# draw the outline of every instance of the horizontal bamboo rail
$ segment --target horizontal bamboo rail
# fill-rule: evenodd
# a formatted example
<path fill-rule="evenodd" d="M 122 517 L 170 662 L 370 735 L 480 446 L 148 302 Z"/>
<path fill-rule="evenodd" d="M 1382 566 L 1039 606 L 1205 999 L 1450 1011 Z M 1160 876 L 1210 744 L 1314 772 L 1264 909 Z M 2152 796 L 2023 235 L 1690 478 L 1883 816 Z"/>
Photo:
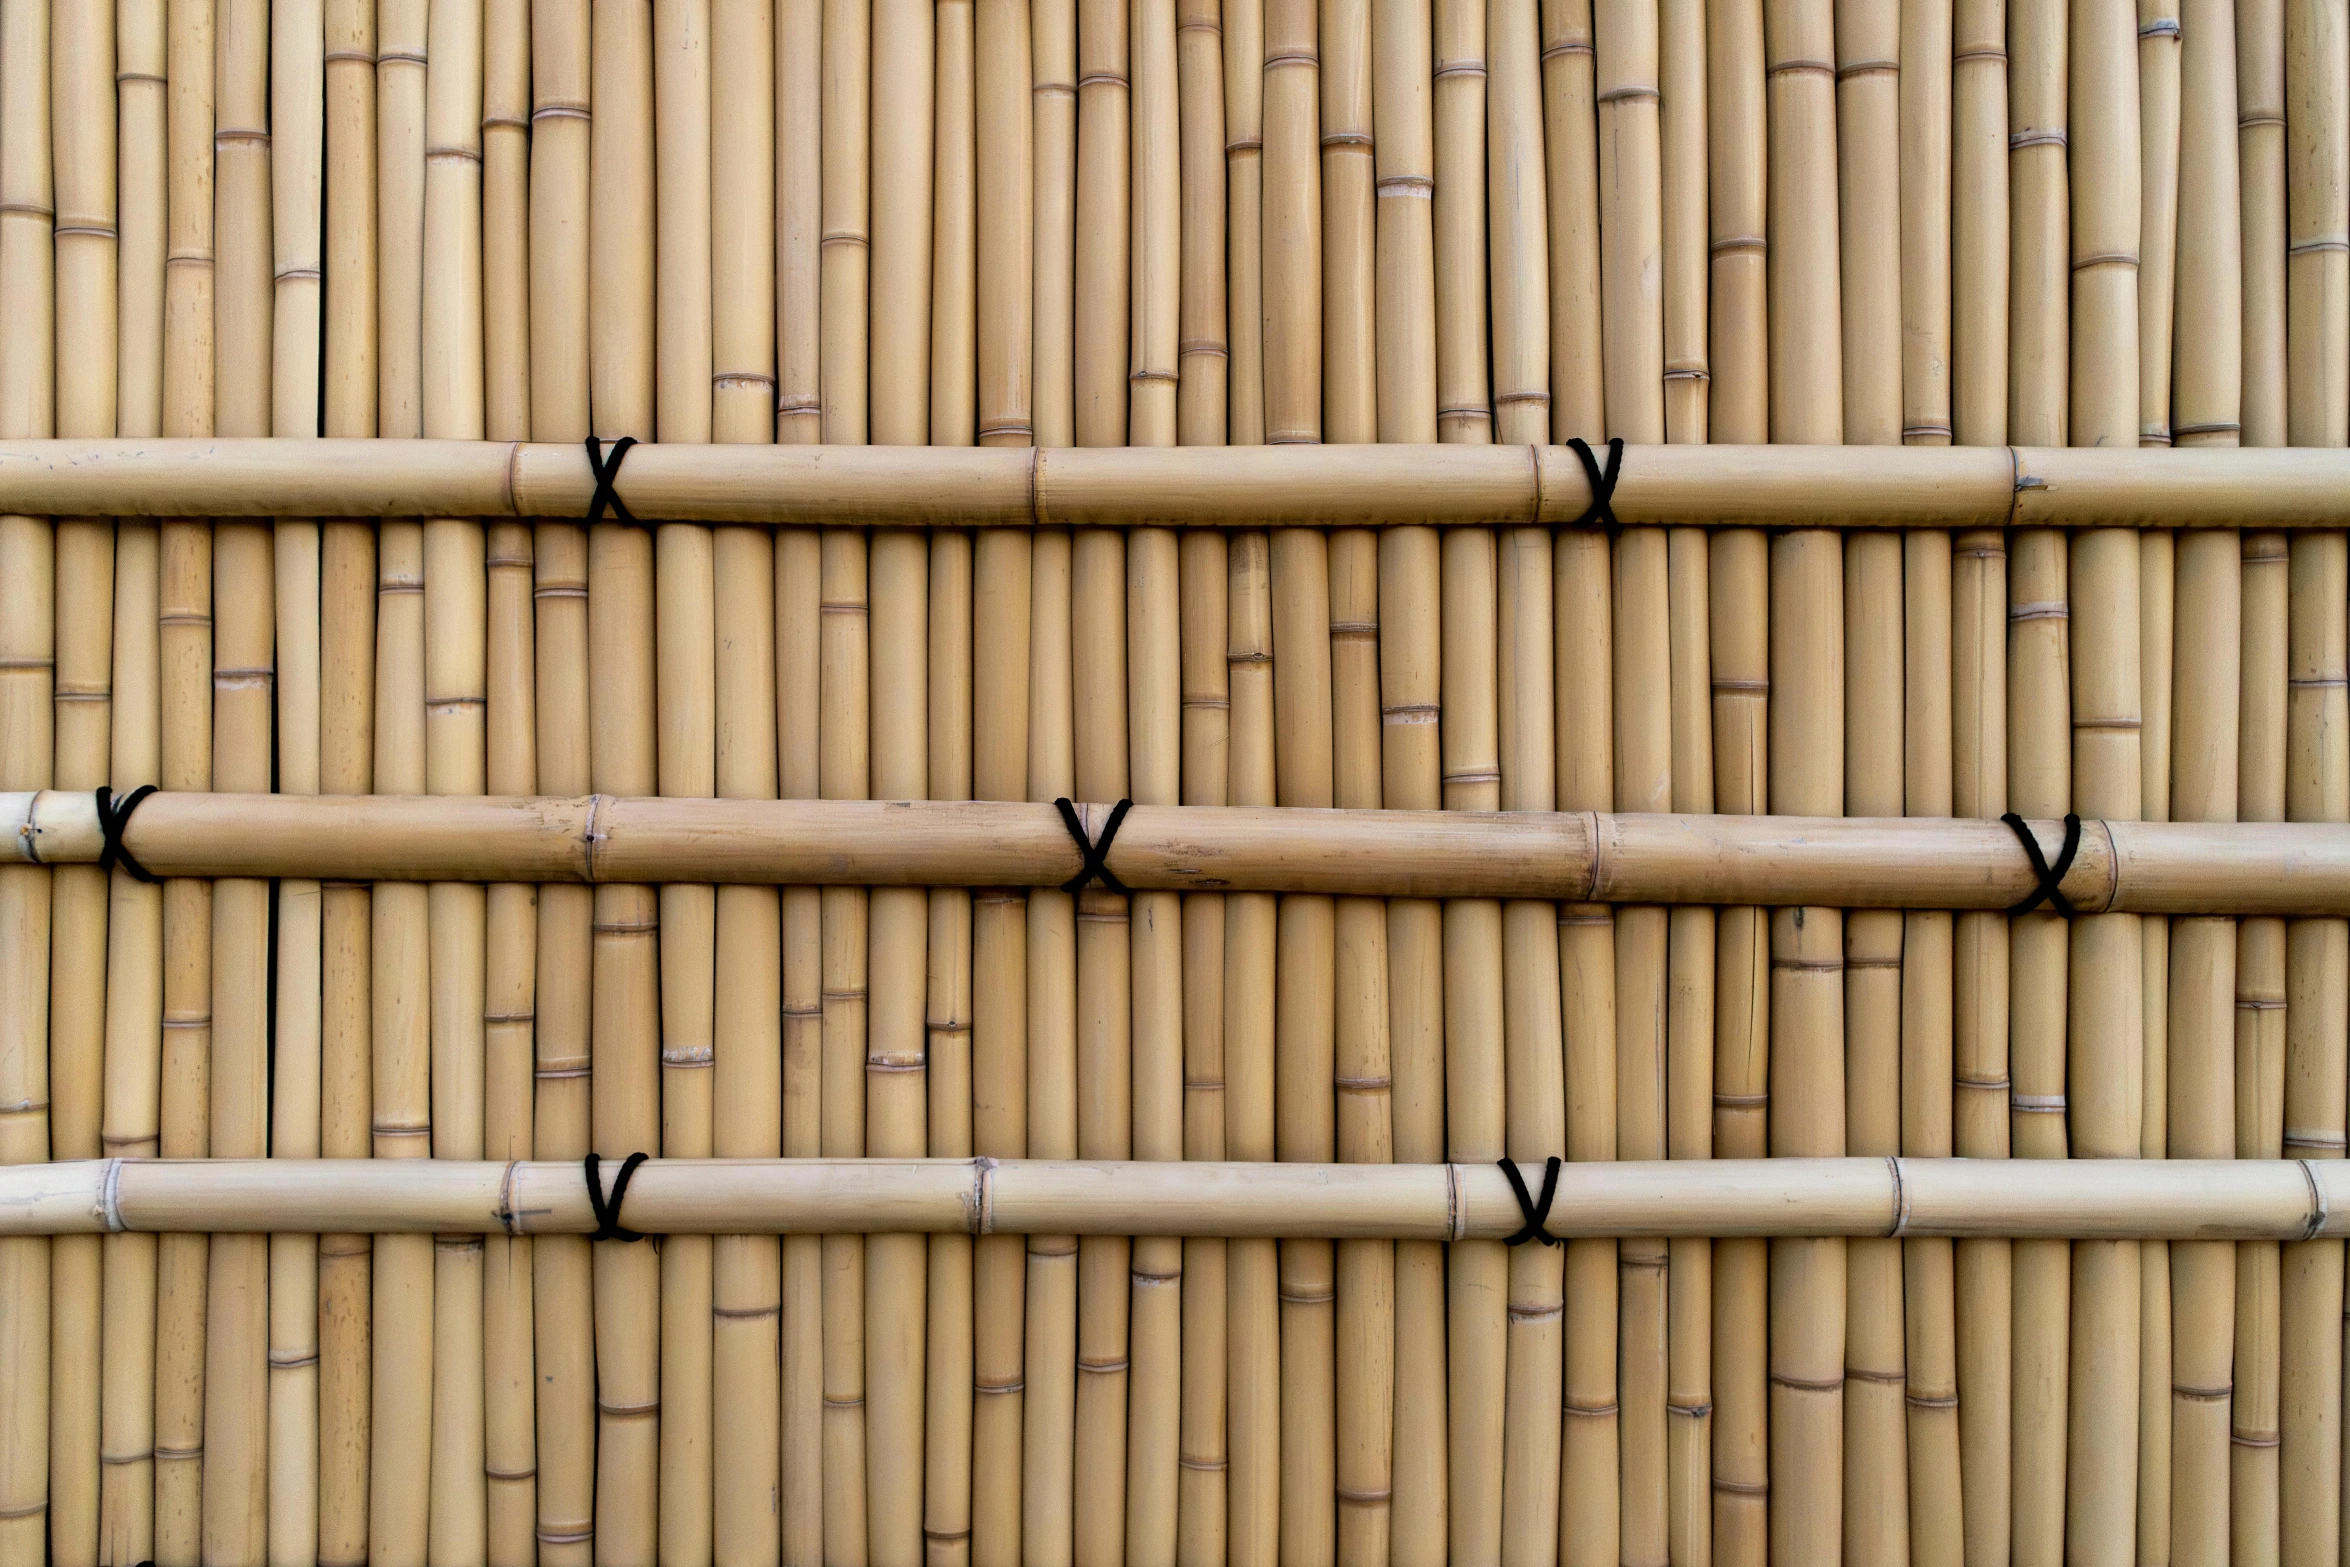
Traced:
<path fill-rule="evenodd" d="M 1496 1165 L 874 1159 L 650 1159 L 626 1187 L 619 1223 L 645 1234 L 919 1233 L 1060 1234 L 1493 1240 L 1516 1233 L 1524 1215 Z M 2287 1160 L 2017 1161 L 1854 1157 L 1573 1163 L 1563 1167 L 1545 1231 L 1557 1237 L 1885 1236 L 2301 1240 L 2350 1235 L 2350 1162 Z M 0 1234 L 321 1232 L 583 1234 L 597 1229 L 580 1164 L 554 1161 L 100 1160 L 0 1168 Z M 618 1161 L 608 1161 L 600 1177 L 609 1192 Z"/>
<path fill-rule="evenodd" d="M 630 451 L 614 490 L 637 518 L 750 524 L 944 527 L 1571 524 L 1589 512 L 1593 491 L 1576 454 L 1562 446 L 1299 445 L 1085 449 L 642 444 Z M 2350 524 L 2350 451 L 1983 447 L 1627 446 L 1611 506 L 1622 525 L 1681 523 L 1863 528 L 2142 527 L 2310 528 Z M 586 453 L 569 443 L 232 439 L 0 441 L 0 514 L 79 516 L 573 517 L 586 514 L 596 490 Z"/>
<path fill-rule="evenodd" d="M 143 800 L 124 835 L 125 847 L 153 874 L 176 877 L 321 877 L 335 880 L 900 886 L 1059 885 L 1083 863 L 1054 806 L 1037 803 L 581 797 L 309 796 L 164 792 Z M 2037 885 L 2020 842 L 2003 822 L 1956 818 L 1866 818 L 1132 806 L 1107 854 L 1108 869 L 1130 888 L 1405 896 L 1541 898 L 1580 902 L 1980 909 L 2008 908 Z M 2061 890 L 2081 913 L 2332 915 L 2350 914 L 2350 827 L 2335 824 L 2088 821 Z M 52 865 L 97 862 L 104 842 L 92 793 L 0 793 L 0 827 L 24 862 Z M 1078 808 L 1088 836 L 1099 838 L 1110 808 L 1094 803 Z M 2064 829 L 2045 820 L 2032 828 L 2052 861 Z"/>

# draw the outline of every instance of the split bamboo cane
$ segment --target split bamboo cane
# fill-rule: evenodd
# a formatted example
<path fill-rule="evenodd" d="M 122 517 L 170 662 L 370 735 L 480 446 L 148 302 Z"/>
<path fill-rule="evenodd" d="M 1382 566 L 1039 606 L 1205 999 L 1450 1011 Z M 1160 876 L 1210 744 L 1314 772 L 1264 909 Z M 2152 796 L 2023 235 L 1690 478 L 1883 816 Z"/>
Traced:
<path fill-rule="evenodd" d="M 52 17 L 49 100 L 54 120 L 56 363 L 54 426 L 63 433 L 113 433 L 116 425 L 116 197 L 113 15 L 109 10 Z M 103 1270 L 100 1241 L 60 1240 L 51 1247 L 48 1533 L 51 1559 L 75 1567 L 94 1567 L 101 1554 L 101 1313 Z M 52 876 L 50 1156 L 95 1158 L 102 1150 L 109 876 L 93 869 Z M 113 527 L 98 522 L 59 524 L 56 531 L 54 782 L 74 788 L 109 783 L 115 551 Z"/>

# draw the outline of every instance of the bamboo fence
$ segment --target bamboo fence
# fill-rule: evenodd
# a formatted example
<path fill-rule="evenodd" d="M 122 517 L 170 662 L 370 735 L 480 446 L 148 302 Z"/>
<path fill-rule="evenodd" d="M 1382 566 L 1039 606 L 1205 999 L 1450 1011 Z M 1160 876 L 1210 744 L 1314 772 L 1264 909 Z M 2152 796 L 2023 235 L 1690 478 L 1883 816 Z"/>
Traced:
<path fill-rule="evenodd" d="M 1561 1563 L 1568 1567 L 2174 1567 L 2340 1561 L 2350 1019 L 2350 23 L 2320 0 L 329 0 L 0 0 L 0 827 L 0 1567 L 794 1567 L 862 1563 Z M 1540 1245 L 1497 1160 L 1539 1189 L 1563 1159 Z M 592 1203 L 640 1152 L 612 1232 Z"/>

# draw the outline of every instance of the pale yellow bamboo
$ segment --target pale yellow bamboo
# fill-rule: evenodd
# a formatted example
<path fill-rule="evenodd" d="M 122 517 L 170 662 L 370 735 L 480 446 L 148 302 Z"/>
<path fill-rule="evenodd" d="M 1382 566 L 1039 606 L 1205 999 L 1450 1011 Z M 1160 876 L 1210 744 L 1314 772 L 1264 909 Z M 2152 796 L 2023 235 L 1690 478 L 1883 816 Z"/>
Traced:
<path fill-rule="evenodd" d="M 787 1237 L 783 1244 L 779 1528 L 779 1558 L 796 1567 L 822 1560 L 824 1516 L 823 1429 L 822 1238 L 812 1234 Z M 786 799 L 810 799 L 821 789 L 820 700 L 823 585 L 820 536 L 797 530 L 777 536 L 774 583 L 777 628 L 775 650 L 779 794 Z M 822 897 L 815 888 L 786 888 L 782 911 L 782 1152 L 791 1158 L 822 1153 Z"/>
<path fill-rule="evenodd" d="M 114 23 L 116 232 L 115 366 L 111 383 L 118 433 L 137 436 L 161 433 L 169 173 L 166 95 L 166 8 L 161 0 L 137 0 L 116 10 Z"/>
<path fill-rule="evenodd" d="M 1907 77 L 1900 58 L 1903 15 L 1894 7 L 1846 7 L 1836 11 L 1834 37 L 1838 209 L 1841 243 L 1841 299 L 1844 439 L 1854 444 L 1883 444 L 1900 440 L 1903 427 L 1904 368 L 1901 339 L 1904 247 L 1877 242 L 1886 232 L 1900 232 L 1906 188 L 1903 177 L 1900 91 Z"/>
<path fill-rule="evenodd" d="M 1541 428 L 1544 407 L 1553 439 L 1600 437 L 1609 422 L 1609 357 L 1601 338 L 1613 335 L 1603 321 L 1603 253 L 1619 249 L 1634 255 L 1655 250 L 1654 208 L 1646 208 L 1649 226 L 1629 234 L 1601 235 L 1601 167 L 1616 150 L 1601 150 L 1593 8 L 1589 0 L 1555 0 L 1540 7 L 1538 44 L 1526 34 L 1533 17 L 1522 0 L 1479 5 L 1485 21 L 1487 151 L 1493 295 L 1494 440 L 1524 438 L 1516 432 Z M 1653 347 L 1655 300 L 1648 300 L 1638 323 L 1643 350 Z M 1533 68 L 1539 59 L 1542 127 L 1532 126 Z M 1634 53 L 1645 62 L 1653 59 L 1653 38 L 1644 36 Z M 1654 13 L 1643 5 L 1636 12 L 1652 35 Z M 1638 179 L 1644 189 L 1654 181 L 1653 159 Z M 1652 111 L 1636 116 L 1643 131 L 1654 125 Z M 1547 218 L 1545 234 L 1532 229 L 1537 212 Z M 1536 138 L 1543 142 L 1544 160 L 1533 161 Z M 1642 386 L 1643 410 L 1654 394 Z"/>
<path fill-rule="evenodd" d="M 1954 96 L 1955 92 L 1953 4 L 1937 3 L 1903 11 L 1898 40 L 1899 178 L 1901 221 L 1902 440 L 1908 444 L 1948 444 L 1952 438 L 1953 200 Z"/>
<path fill-rule="evenodd" d="M 823 66 L 821 0 L 781 0 L 776 9 L 773 53 L 775 80 L 777 382 L 775 412 L 777 442 L 801 444 L 824 440 L 820 378 L 824 236 L 822 134 Z"/>
<path fill-rule="evenodd" d="M 1184 444 L 1220 444 L 1225 440 L 1228 380 L 1225 255 L 1224 103 L 1221 0 L 1191 0 L 1177 6 L 1175 52 L 1181 203 L 1176 403 L 1177 439 Z"/>
<path fill-rule="evenodd" d="M 1266 440 L 1263 235 L 1265 0 L 1230 0 L 1222 15 L 1225 173 L 1225 264 L 1227 315 L 1227 439 L 1236 446 L 1262 445 Z"/>
<path fill-rule="evenodd" d="M 1345 0 L 1321 18 L 1317 42 L 1321 95 L 1319 122 L 1323 284 L 1323 435 L 1328 440 L 1352 443 L 1378 440 L 1377 314 L 1373 78 L 1374 61 L 1373 8 L 1369 0 Z"/>
<path fill-rule="evenodd" d="M 1432 137 L 1435 352 L 1436 414 L 1438 440 L 1482 445 L 1494 439 L 1486 299 L 1487 247 L 1485 132 L 1487 100 L 1485 6 L 1482 0 L 1446 0 L 1432 8 Z"/>
<path fill-rule="evenodd" d="M 375 434 L 378 390 L 376 360 L 378 251 L 374 194 L 377 147 L 375 9 L 356 0 L 332 0 L 323 21 L 323 57 L 327 178 L 322 240 L 327 287 L 321 333 L 325 361 L 321 389 L 324 436 L 370 436 Z"/>
<path fill-rule="evenodd" d="M 1031 326 L 1035 304 L 1033 261 L 1035 238 L 1033 170 L 1037 105 L 1032 93 L 1030 15 L 1026 0 L 975 0 L 974 33 L 975 68 L 977 341 L 976 427 L 980 445 L 1030 444 Z"/>
<path fill-rule="evenodd" d="M 2173 338 L 2178 272 L 2179 183 L 2181 148 L 2181 33 L 2178 0 L 2148 0 L 2137 7 L 2137 65 L 2141 111 L 2141 221 L 2138 340 L 2139 344 L 2140 445 L 2161 446 L 2171 443 Z"/>
<path fill-rule="evenodd" d="M 1076 121 L 1073 296 L 1070 320 L 1072 359 L 1070 439 L 1080 445 L 1123 445 L 1126 439 L 1129 396 L 1130 260 L 1133 238 L 1131 202 L 1132 154 L 1129 7 L 1114 0 L 1078 0 L 1076 36 Z"/>
<path fill-rule="evenodd" d="M 1692 0 L 1661 0 L 1659 11 L 1660 89 L 1660 139 L 1663 207 L 1661 229 L 1664 306 L 1663 373 L 1667 440 L 1700 443 L 1708 438 L 1710 377 L 1708 276 L 1710 261 L 1706 8 Z"/>
<path fill-rule="evenodd" d="M 1032 110 L 1033 227 L 1028 256 L 1033 290 L 1027 342 L 1030 440 L 1038 446 L 1068 446 L 1075 442 L 1074 342 L 1078 85 L 1077 0 L 1033 0 L 1029 7 Z"/>
<path fill-rule="evenodd" d="M 2241 439 L 2246 446 L 2285 445 L 2288 434 L 2288 286 L 2287 114 L 2283 0 L 2247 0 L 2234 8 L 2241 249 Z"/>
<path fill-rule="evenodd" d="M 1707 64 L 1710 241 L 1709 432 L 1716 440 L 1755 443 L 1768 440 L 1768 309 L 1766 293 L 1766 131 L 1763 21 L 1761 0 L 1740 0 L 1739 4 L 1708 7 Z"/>
<path fill-rule="evenodd" d="M 975 6 L 972 0 L 951 0 L 936 17 L 933 246 L 932 275 L 926 294 L 932 310 L 928 417 L 931 439 L 940 445 L 972 445 L 977 438 L 977 255 Z"/>
<path fill-rule="evenodd" d="M 1953 324 L 1951 382 L 1952 440 L 1966 444 L 1994 443 L 2007 439 L 2009 366 L 2010 186 L 2006 0 L 1953 0 L 1951 52 L 1951 307 Z"/>
<path fill-rule="evenodd" d="M 870 179 L 871 293 L 864 330 L 843 319 L 837 344 L 851 334 L 870 339 L 871 439 L 884 444 L 920 444 L 928 439 L 932 318 L 935 55 L 933 7 L 887 0 L 870 10 L 871 103 L 887 107 L 870 117 Z M 843 95 L 832 107 L 865 120 L 864 106 Z M 862 137 L 866 126 L 829 120 L 853 137 Z M 841 29 L 828 15 L 828 37 Z M 845 429 L 832 439 L 855 439 Z"/>

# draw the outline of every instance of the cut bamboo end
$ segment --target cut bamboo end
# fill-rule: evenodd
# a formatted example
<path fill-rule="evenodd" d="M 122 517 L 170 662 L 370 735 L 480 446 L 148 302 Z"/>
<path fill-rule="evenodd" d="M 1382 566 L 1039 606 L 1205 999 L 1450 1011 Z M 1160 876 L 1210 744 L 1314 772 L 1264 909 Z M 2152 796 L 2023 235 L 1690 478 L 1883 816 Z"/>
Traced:
<path fill-rule="evenodd" d="M 1001 448 L 670 444 L 633 447 L 615 491 L 635 518 L 782 526 L 933 527 L 1571 525 L 1588 517 L 1592 489 L 1576 454 L 1558 446 L 1281 445 L 1227 448 Z M 2284 450 L 1659 445 L 1628 447 L 1611 507 L 1620 524 L 1801 525 L 1808 528 L 2193 527 L 2292 529 L 2350 524 L 2350 450 L 2311 448 Z M 418 440 L 165 439 L 0 441 L 0 513 L 57 516 L 585 517 L 598 489 L 585 451 L 569 444 Z"/>
<path fill-rule="evenodd" d="M 1129 888 L 1445 898 L 1533 898 L 1585 902 L 1987 910 L 2009 908 L 2038 885 L 2017 837 L 2002 822 L 1941 818 L 1843 818 L 1170 806 L 1131 806 L 1107 851 L 1106 868 Z M 144 800 L 123 845 L 152 874 L 169 877 L 307 877 L 344 880 L 844 886 L 1047 886 L 1066 882 L 1084 863 L 1053 805 L 983 801 L 831 801 L 610 797 L 300 796 L 166 792 Z M 2088 822 L 2060 889 L 2080 913 L 2350 915 L 2350 828 L 2341 824 Z M 49 865 L 97 863 L 105 847 L 94 795 L 77 791 L 0 793 L 0 826 L 21 861 Z M 1089 839 L 1099 840 L 1112 808 L 1094 803 L 1077 808 Z M 2061 841 L 2061 823 L 2030 824 L 2044 847 Z"/>
<path fill-rule="evenodd" d="M 1495 1241 L 1518 1231 L 1525 1215 L 1496 1165 L 998 1160 L 980 1159 L 654 1159 L 638 1167 L 618 1222 L 645 1234 L 961 1233 Z M 2023 1161 L 1850 1157 L 1573 1163 L 1563 1169 L 1544 1230 L 1554 1237 L 1989 1237 L 2099 1239 L 2305 1240 L 2350 1235 L 2350 1163 L 2290 1160 Z M 0 1169 L 0 1236 L 119 1233 L 589 1234 L 597 1229 L 581 1167 L 570 1162 L 170 1160 L 103 1159 Z"/>

